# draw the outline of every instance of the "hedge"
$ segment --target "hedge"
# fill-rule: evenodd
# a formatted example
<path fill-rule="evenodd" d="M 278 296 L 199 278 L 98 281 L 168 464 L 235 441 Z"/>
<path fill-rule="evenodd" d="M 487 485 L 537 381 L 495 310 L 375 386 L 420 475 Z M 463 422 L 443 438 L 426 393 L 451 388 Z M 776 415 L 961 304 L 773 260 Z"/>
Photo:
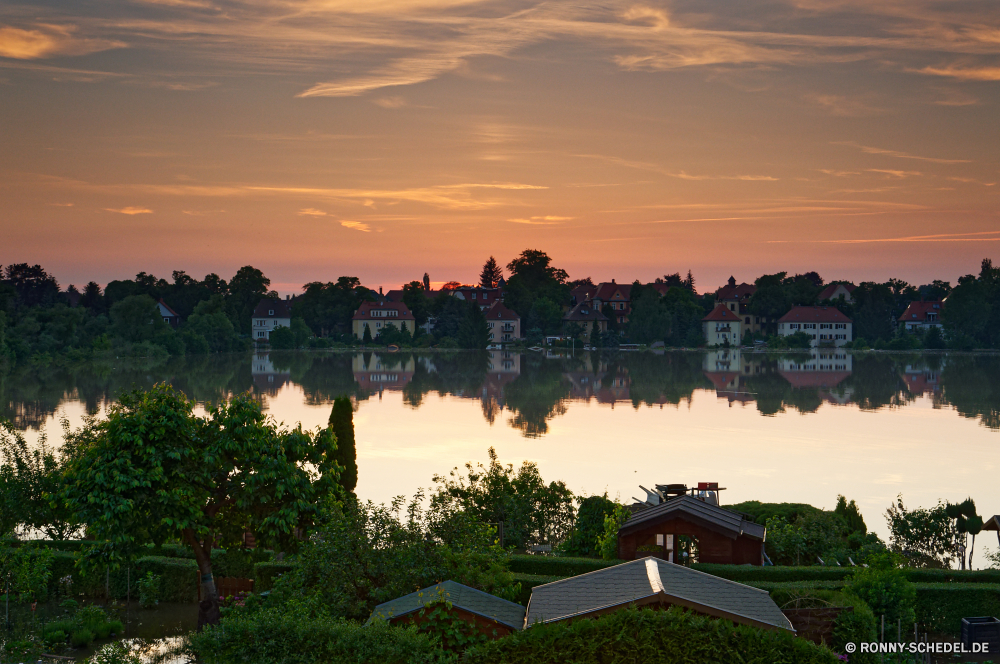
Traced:
<path fill-rule="evenodd" d="M 261 562 L 253 565 L 254 588 L 256 592 L 262 592 L 271 590 L 275 580 L 278 577 L 294 568 L 294 564 L 286 562 Z"/>
<path fill-rule="evenodd" d="M 549 576 L 574 576 L 602 569 L 622 563 L 627 561 L 619 560 L 610 561 L 594 558 L 545 556 L 541 555 L 516 554 L 511 556 L 509 570 L 515 573 Z"/>
<path fill-rule="evenodd" d="M 961 630 L 961 620 L 965 617 L 990 616 L 1000 616 L 1000 584 L 970 583 L 915 583 L 916 593 L 916 612 L 918 621 L 929 631 L 939 632 L 959 637 Z"/>
<path fill-rule="evenodd" d="M 521 591 L 516 601 L 522 605 L 527 606 L 533 588 L 537 586 L 560 580 L 568 577 L 515 573 L 513 575 L 514 583 L 521 583 Z"/>
<path fill-rule="evenodd" d="M 700 616 L 675 608 L 664 611 L 625 609 L 593 619 L 540 625 L 467 650 L 462 664 L 565 664 L 633 664 L 637 662 L 655 662 L 659 664 L 730 664 L 737 662 L 748 664 L 839 664 L 837 656 L 830 650 L 794 636 L 792 632 L 767 630 L 734 624 L 728 621 Z"/>
<path fill-rule="evenodd" d="M 225 617 L 219 626 L 189 635 L 190 648 L 204 664 L 325 664 L 333 662 L 340 664 L 442 664 L 456 662 L 456 657 L 440 649 L 435 640 L 413 628 L 395 627 L 378 620 L 367 626 L 339 619 L 294 616 L 274 609 L 265 609 L 252 613 L 244 611 Z"/>

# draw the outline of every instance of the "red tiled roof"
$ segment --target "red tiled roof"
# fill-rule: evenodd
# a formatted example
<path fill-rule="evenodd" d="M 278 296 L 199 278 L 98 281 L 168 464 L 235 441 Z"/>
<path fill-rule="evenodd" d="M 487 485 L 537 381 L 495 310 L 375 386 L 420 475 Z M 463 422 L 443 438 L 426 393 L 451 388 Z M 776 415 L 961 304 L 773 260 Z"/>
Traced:
<path fill-rule="evenodd" d="M 631 284 L 620 284 L 613 282 L 603 282 L 598 284 L 596 292 L 591 299 L 599 299 L 604 302 L 617 301 L 630 301 Z M 615 292 L 620 292 L 622 298 L 615 298 Z"/>
<path fill-rule="evenodd" d="M 597 290 L 597 286 L 585 284 L 582 284 L 575 287 L 571 290 L 571 296 L 576 298 L 577 303 L 583 302 L 591 298 Z"/>
<path fill-rule="evenodd" d="M 740 316 L 728 309 L 725 305 L 720 303 L 707 315 L 701 320 L 706 321 L 715 321 L 740 322 L 741 320 Z"/>
<path fill-rule="evenodd" d="M 819 301 L 830 299 L 837 288 L 842 286 L 848 293 L 852 293 L 858 287 L 851 283 L 837 283 L 828 285 L 818 294 L 817 298 Z"/>
<path fill-rule="evenodd" d="M 743 283 L 738 285 L 732 286 L 727 285 L 719 288 L 715 294 L 716 300 L 738 300 L 752 296 L 756 290 L 756 286 L 747 283 Z"/>
<path fill-rule="evenodd" d="M 520 317 L 514 312 L 505 306 L 502 302 L 498 300 L 488 310 L 485 315 L 488 320 L 504 320 L 519 321 Z"/>
<path fill-rule="evenodd" d="M 159 299 L 159 304 L 168 311 L 171 315 L 175 317 L 179 317 L 176 313 L 170 306 L 166 304 L 162 298 Z"/>
<path fill-rule="evenodd" d="M 815 322 L 832 323 L 852 323 L 851 319 L 834 307 L 816 306 L 799 306 L 793 308 L 787 313 L 779 319 L 778 323 L 789 322 L 802 322 L 811 323 Z"/>
<path fill-rule="evenodd" d="M 291 300 L 271 299 L 262 299 L 253 312 L 253 317 L 260 318 L 291 318 Z M 272 314 L 268 313 L 271 311 L 275 312 Z"/>
<path fill-rule="evenodd" d="M 590 302 L 581 302 L 573 307 L 570 311 L 565 314 L 563 318 L 564 321 L 606 321 L 607 317 L 597 308 Z"/>
<path fill-rule="evenodd" d="M 834 387 L 851 375 L 850 371 L 831 372 L 827 371 L 790 371 L 780 370 L 777 372 L 795 388 L 802 388 L 811 387 L 830 388 Z"/>
<path fill-rule="evenodd" d="M 395 310 L 399 312 L 397 316 L 389 317 L 385 317 L 386 320 L 415 320 L 414 316 L 403 303 L 389 301 L 383 299 L 382 301 L 372 302 L 363 302 L 352 318 L 354 320 L 374 318 L 370 314 L 371 309 L 382 310 Z M 384 317 L 378 317 L 380 320 Z"/>
<path fill-rule="evenodd" d="M 943 308 L 943 301 L 939 300 L 933 301 L 911 301 L 909 305 L 902 315 L 898 319 L 899 322 L 925 322 L 929 313 L 935 313 L 940 316 L 941 311 Z"/>

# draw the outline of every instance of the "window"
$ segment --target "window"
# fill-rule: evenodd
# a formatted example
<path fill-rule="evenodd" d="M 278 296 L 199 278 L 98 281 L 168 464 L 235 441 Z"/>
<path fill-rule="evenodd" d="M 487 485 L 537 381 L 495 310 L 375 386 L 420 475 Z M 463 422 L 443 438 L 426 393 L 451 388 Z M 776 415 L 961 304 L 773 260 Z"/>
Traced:
<path fill-rule="evenodd" d="M 749 325 L 750 323 L 750 317 L 746 317 L 745 319 L 745 323 Z"/>
<path fill-rule="evenodd" d="M 472 299 L 477 299 L 477 295 L 474 291 L 472 294 Z"/>
<path fill-rule="evenodd" d="M 163 320 L 166 323 L 170 323 L 170 318 L 168 317 L 164 317 Z"/>
<path fill-rule="evenodd" d="M 268 314 L 269 316 L 273 316 L 274 314 L 274 310 L 269 310 Z"/>

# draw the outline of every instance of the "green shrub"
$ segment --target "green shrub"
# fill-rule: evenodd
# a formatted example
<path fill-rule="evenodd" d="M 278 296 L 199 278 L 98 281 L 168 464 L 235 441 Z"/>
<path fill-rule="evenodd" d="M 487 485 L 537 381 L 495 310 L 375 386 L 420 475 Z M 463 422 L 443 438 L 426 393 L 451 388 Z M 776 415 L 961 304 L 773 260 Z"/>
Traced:
<path fill-rule="evenodd" d="M 513 573 L 552 576 L 573 576 L 603 569 L 626 561 L 620 560 L 606 560 L 598 558 L 564 557 L 519 554 L 510 556 L 509 568 Z"/>
<path fill-rule="evenodd" d="M 886 624 L 894 625 L 901 621 L 903 633 L 909 633 L 916 618 L 915 612 L 916 592 L 913 584 L 907 580 L 903 570 L 891 566 L 892 562 L 887 558 L 870 568 L 856 568 L 851 578 L 845 586 L 845 591 L 863 600 L 878 618 L 884 617 Z"/>
<path fill-rule="evenodd" d="M 675 607 L 665 611 L 627 609 L 592 619 L 563 623 L 537 625 L 507 637 L 469 649 L 463 659 L 463 664 L 565 664 L 626 664 L 634 662 L 655 662 L 659 664 L 730 664 L 734 662 L 755 662 L 771 664 L 834 664 L 839 661 L 832 651 L 795 637 L 791 631 L 780 632 L 736 625 L 728 621 L 698 616 Z"/>
<path fill-rule="evenodd" d="M 87 628 L 80 628 L 72 631 L 70 638 L 70 642 L 73 647 L 83 647 L 90 644 L 95 638 L 95 634 Z"/>
<path fill-rule="evenodd" d="M 46 630 L 43 635 L 43 640 L 46 646 L 52 648 L 60 645 L 64 645 L 69 635 L 65 631 L 59 630 Z"/>
<path fill-rule="evenodd" d="M 273 586 L 275 580 L 282 575 L 294 569 L 294 564 L 286 562 L 261 562 L 253 565 L 254 588 L 257 593 L 270 590 Z"/>
<path fill-rule="evenodd" d="M 296 615 L 272 609 L 265 609 L 257 612 L 240 611 L 226 616 L 220 625 L 190 636 L 190 648 L 204 664 L 325 664 L 332 661 L 341 664 L 435 664 L 455 661 L 454 656 L 440 649 L 434 639 L 411 628 L 394 627 L 380 621 L 364 626 L 359 623 L 337 619 Z"/>
<path fill-rule="evenodd" d="M 775 583 L 780 582 L 842 581 L 849 577 L 853 568 L 832 566 L 773 566 L 729 565 L 705 563 L 693 563 L 692 568 L 715 576 L 743 583 L 758 581 Z"/>
<path fill-rule="evenodd" d="M 133 647 L 126 644 L 120 641 L 108 644 L 103 647 L 90 658 L 86 660 L 87 664 L 142 664 L 142 660 L 138 653 L 134 651 Z"/>
<path fill-rule="evenodd" d="M 150 608 L 156 605 L 159 601 L 161 581 L 161 577 L 150 571 L 144 576 L 139 579 L 136 584 L 139 597 L 139 603 L 142 608 Z"/>

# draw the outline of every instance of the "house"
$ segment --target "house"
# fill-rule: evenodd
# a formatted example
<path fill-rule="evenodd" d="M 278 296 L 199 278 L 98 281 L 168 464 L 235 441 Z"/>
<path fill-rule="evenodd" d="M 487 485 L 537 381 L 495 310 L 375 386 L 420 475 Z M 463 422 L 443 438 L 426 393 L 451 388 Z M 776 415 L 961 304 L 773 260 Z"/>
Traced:
<path fill-rule="evenodd" d="M 508 343 L 520 339 L 521 325 L 520 317 L 497 299 L 485 314 L 489 331 L 489 342 L 494 343 Z"/>
<path fill-rule="evenodd" d="M 617 284 L 613 278 L 610 283 L 606 282 L 599 283 L 590 301 L 598 310 L 602 310 L 605 304 L 609 305 L 614 312 L 617 319 L 616 322 L 620 325 L 627 323 L 630 309 L 631 284 Z"/>
<path fill-rule="evenodd" d="M 933 301 L 911 301 L 907 308 L 897 321 L 908 332 L 922 332 L 936 326 L 939 330 L 943 327 L 940 316 L 944 303 L 941 299 Z"/>
<path fill-rule="evenodd" d="M 381 295 L 378 300 L 363 302 L 352 318 L 352 331 L 358 339 L 364 339 L 364 329 L 368 327 L 373 340 L 384 327 L 391 325 L 400 330 L 406 330 L 413 334 L 416 328 L 416 320 L 405 303 L 392 301 Z"/>
<path fill-rule="evenodd" d="M 834 307 L 824 306 L 796 306 L 778 320 L 778 336 L 789 336 L 801 331 L 811 336 L 811 346 L 834 346 L 839 347 L 853 340 L 851 319 Z"/>
<path fill-rule="evenodd" d="M 690 495 L 681 495 L 651 507 L 643 502 L 618 531 L 618 558 L 632 560 L 652 554 L 669 561 L 733 564 L 763 565 L 765 527 L 751 521 L 741 514 L 721 507 L 706 500 Z M 682 552 L 689 554 L 681 557 Z"/>
<path fill-rule="evenodd" d="M 157 303 L 158 311 L 164 322 L 170 325 L 171 327 L 176 329 L 180 323 L 180 316 L 175 312 L 166 304 L 162 298 Z"/>
<path fill-rule="evenodd" d="M 715 302 L 717 306 L 721 304 L 740 317 L 743 331 L 749 330 L 753 333 L 761 332 L 769 322 L 767 317 L 751 315 L 749 311 L 749 302 L 756 290 L 756 285 L 744 283 L 737 284 L 735 279 L 732 275 L 725 286 L 719 288 L 715 294 Z"/>
<path fill-rule="evenodd" d="M 727 343 L 731 345 L 739 345 L 742 337 L 743 329 L 743 318 L 729 308 L 728 304 L 720 303 L 711 312 L 702 319 L 704 337 L 707 345 L 723 345 Z"/>
<path fill-rule="evenodd" d="M 463 300 L 474 302 L 485 312 L 496 303 L 502 300 L 502 288 L 483 288 L 480 286 L 462 286 L 451 291 L 453 297 Z"/>
<path fill-rule="evenodd" d="M 584 301 L 575 305 L 564 315 L 562 319 L 565 324 L 576 324 L 581 326 L 585 335 L 590 336 L 592 329 L 596 324 L 600 332 L 606 332 L 608 324 L 608 318 L 601 312 L 599 308 L 595 307 L 592 301 Z"/>
<path fill-rule="evenodd" d="M 290 327 L 291 321 L 291 299 L 286 297 L 285 300 L 268 298 L 261 300 L 253 312 L 251 337 L 255 340 L 268 341 L 271 332 L 278 327 Z"/>
<path fill-rule="evenodd" d="M 826 301 L 831 301 L 841 299 L 845 302 L 850 303 L 854 301 L 852 295 L 853 291 L 857 288 L 854 284 L 847 282 L 842 283 L 833 283 L 828 285 L 821 290 L 817 297 L 817 301 L 821 302 Z"/>
<path fill-rule="evenodd" d="M 766 591 L 708 574 L 652 557 L 643 558 L 534 587 L 527 607 L 526 626 L 594 617 L 631 607 L 667 608 L 678 606 L 697 613 L 767 630 L 795 632 L 792 625 Z"/>
<path fill-rule="evenodd" d="M 449 580 L 376 606 L 369 621 L 383 620 L 396 625 L 418 625 L 429 620 L 426 616 L 420 615 L 421 609 L 432 603 L 444 600 L 451 603 L 449 614 L 477 627 L 480 633 L 494 639 L 509 635 L 524 628 L 526 611 L 525 607 L 453 581 Z"/>
<path fill-rule="evenodd" d="M 571 306 L 573 306 L 587 301 L 591 299 L 597 291 L 597 285 L 583 283 L 576 286 L 572 289 L 570 294 L 571 298 Z"/>

